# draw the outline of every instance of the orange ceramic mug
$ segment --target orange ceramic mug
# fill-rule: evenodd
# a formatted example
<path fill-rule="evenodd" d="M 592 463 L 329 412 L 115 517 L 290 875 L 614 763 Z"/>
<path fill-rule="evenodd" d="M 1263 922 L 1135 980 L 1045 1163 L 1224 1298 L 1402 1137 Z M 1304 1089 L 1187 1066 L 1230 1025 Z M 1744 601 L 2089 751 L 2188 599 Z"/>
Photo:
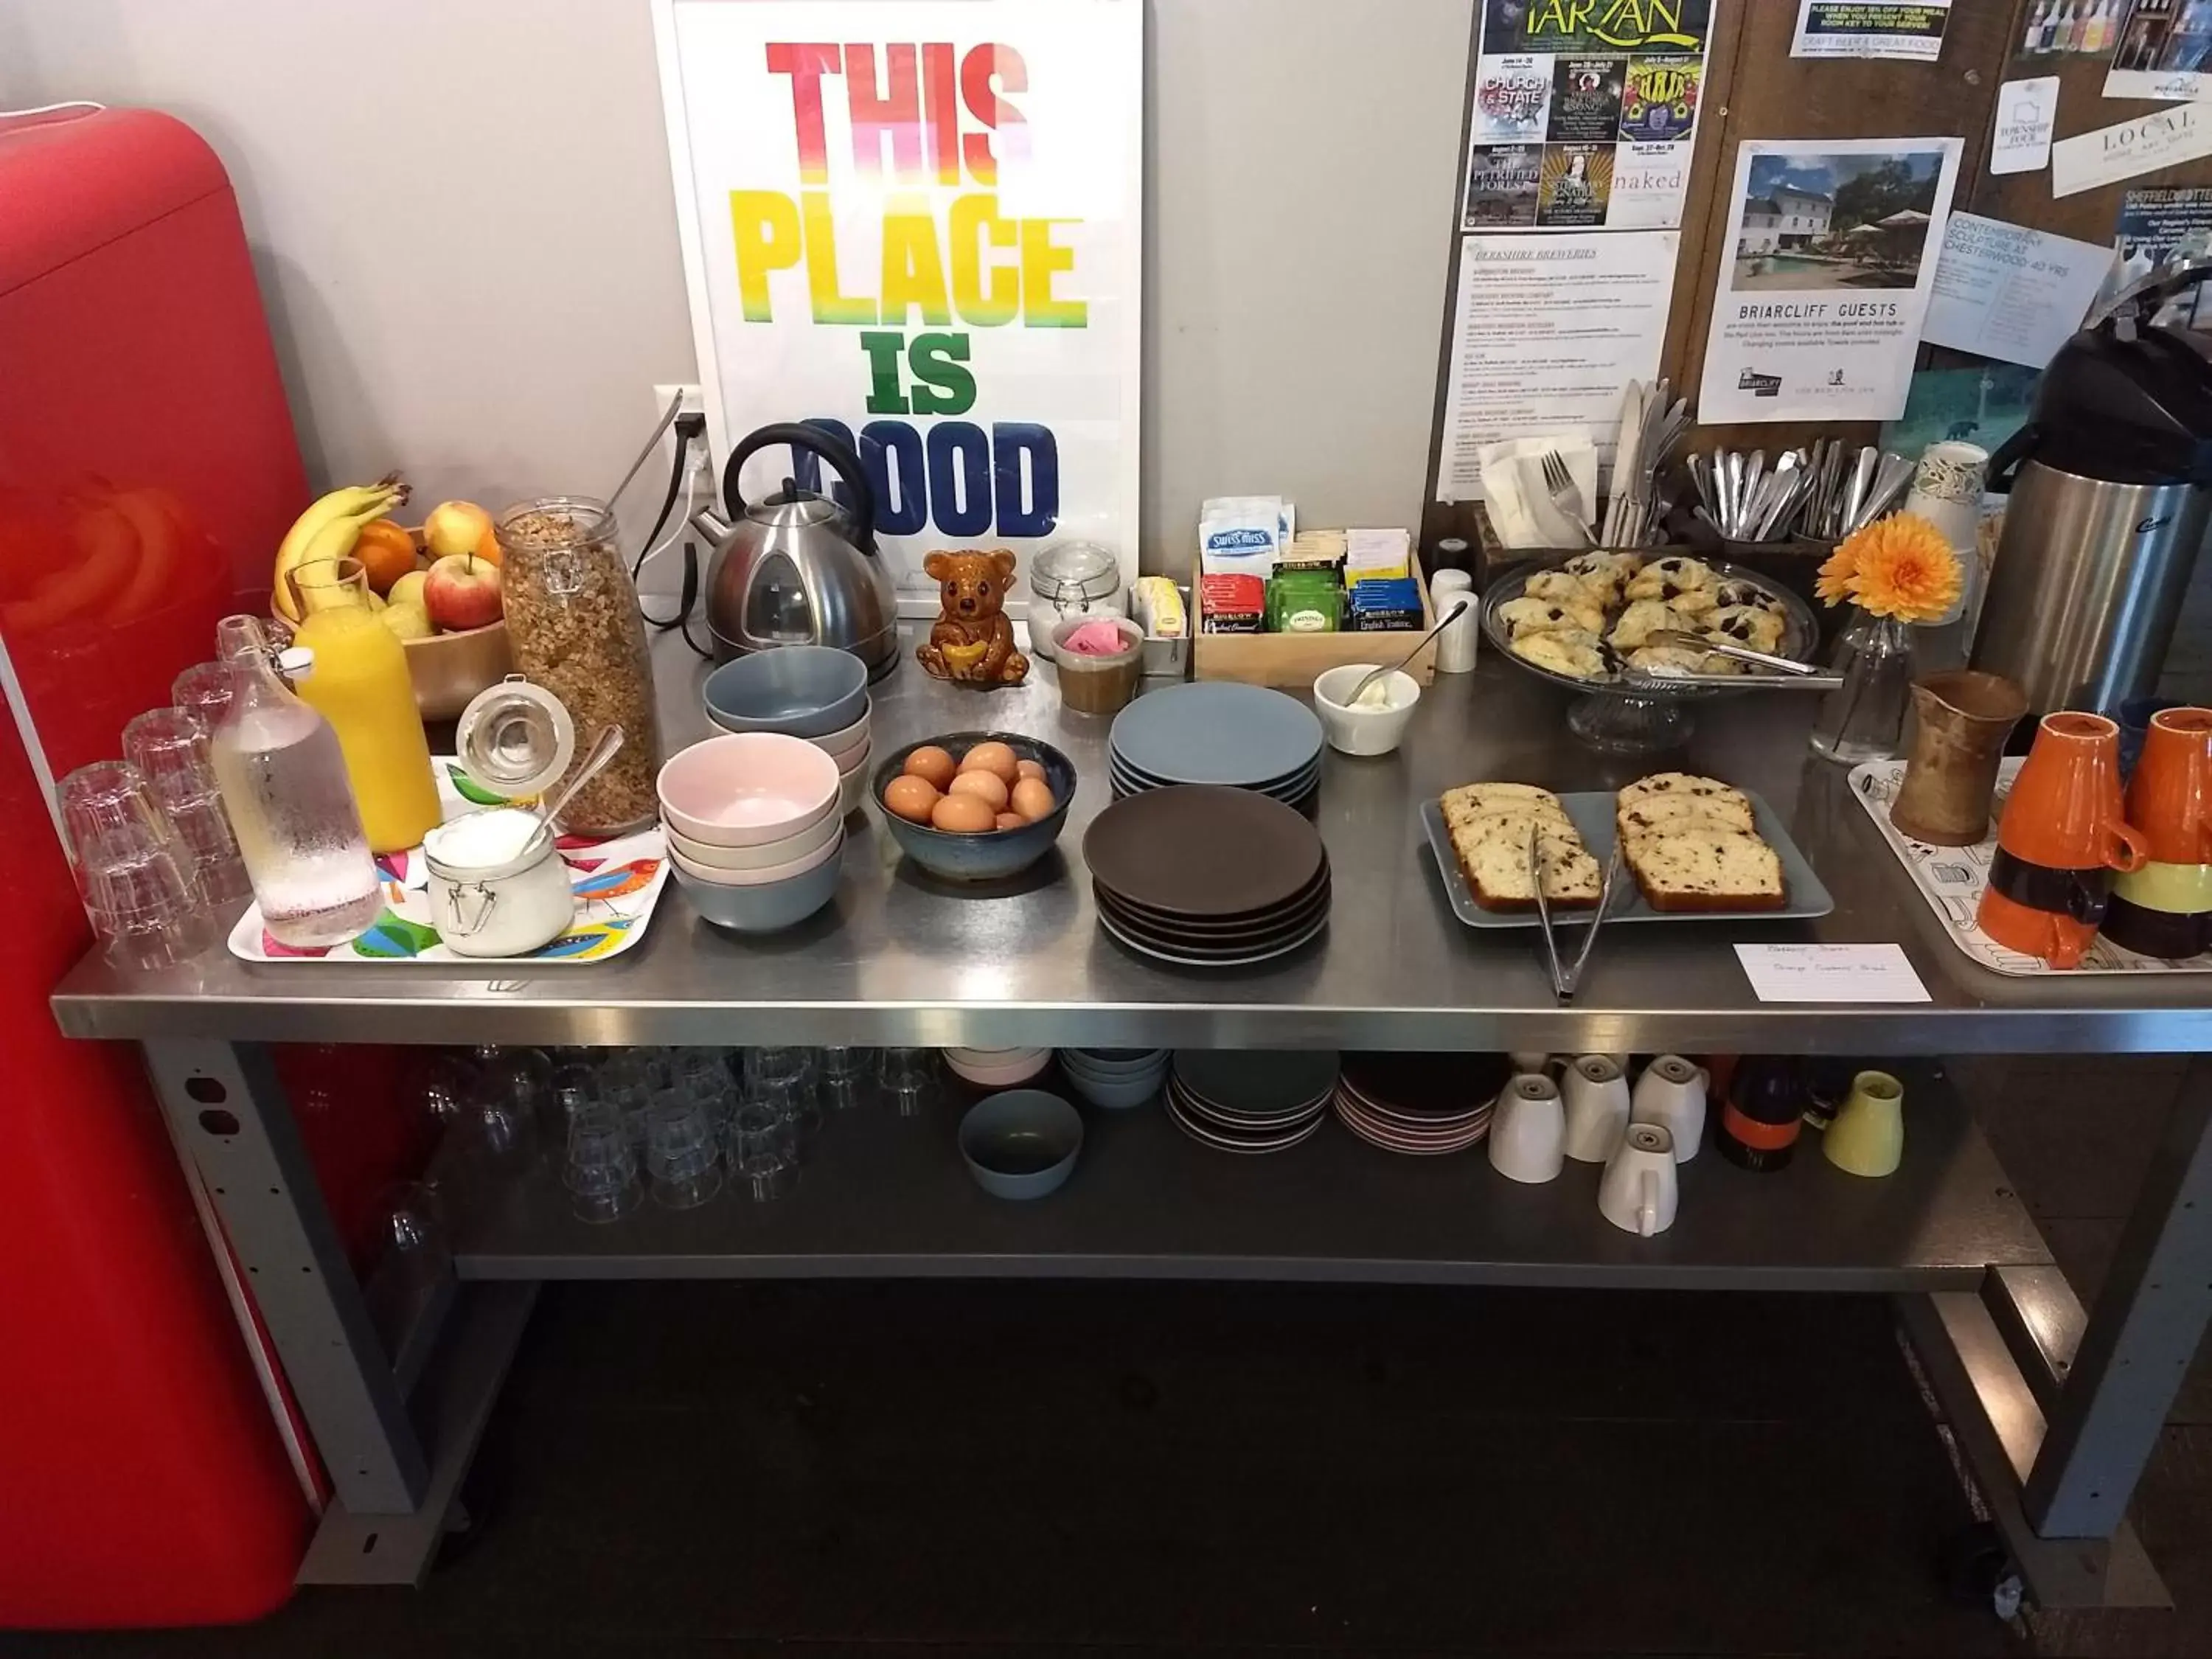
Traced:
<path fill-rule="evenodd" d="M 1977 920 L 1984 933 L 1999 944 L 2063 969 L 2077 966 L 2096 937 L 2109 901 L 2112 872 L 2136 871 L 2147 860 L 2146 838 L 2126 820 L 2119 777 L 2117 726 L 2101 715 L 2063 711 L 2044 717 L 2028 757 L 2015 778 L 1999 823 L 1997 848 Z"/>
<path fill-rule="evenodd" d="M 2160 711 L 2149 721 L 2142 756 L 2128 788 L 2126 817 L 2144 835 L 2149 860 L 2189 866 L 2212 862 L 2212 708 L 2179 708 Z"/>

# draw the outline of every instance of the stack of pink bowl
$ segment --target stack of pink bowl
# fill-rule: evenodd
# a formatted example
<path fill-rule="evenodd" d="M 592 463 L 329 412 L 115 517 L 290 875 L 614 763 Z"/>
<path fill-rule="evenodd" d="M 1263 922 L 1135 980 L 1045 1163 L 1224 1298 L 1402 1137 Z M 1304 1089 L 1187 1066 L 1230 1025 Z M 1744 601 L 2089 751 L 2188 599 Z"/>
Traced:
<path fill-rule="evenodd" d="M 836 760 L 813 742 L 778 733 L 750 732 L 711 738 L 675 755 L 659 774 L 658 790 L 677 880 L 696 909 L 709 921 L 739 933 L 763 933 L 795 925 L 828 904 L 838 887 L 844 834 L 840 801 L 842 782 Z"/>

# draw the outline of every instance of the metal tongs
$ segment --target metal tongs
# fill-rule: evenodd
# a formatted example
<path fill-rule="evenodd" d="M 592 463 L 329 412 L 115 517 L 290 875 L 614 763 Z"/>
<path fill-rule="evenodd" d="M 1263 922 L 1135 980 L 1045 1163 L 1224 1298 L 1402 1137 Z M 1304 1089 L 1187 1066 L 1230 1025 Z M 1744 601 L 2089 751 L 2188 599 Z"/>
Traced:
<path fill-rule="evenodd" d="M 1601 885 L 1598 902 L 1571 964 L 1563 968 L 1544 884 L 1541 850 L 1543 827 L 1540 821 L 1532 823 L 1528 849 L 1529 877 L 1555 998 L 1562 1006 L 1571 1005 L 1599 932 L 1608 914 L 1616 878 L 1623 865 L 1617 841 Z"/>
<path fill-rule="evenodd" d="M 1642 691 L 1685 690 L 1689 689 L 1832 690 L 1841 688 L 1844 678 L 1802 662 L 1674 629 L 1655 629 L 1646 637 L 1649 643 L 1684 647 L 1744 663 L 1766 672 L 1753 675 L 1693 674 L 1658 670 L 1628 663 L 1622 665 L 1623 682 L 1632 690 Z"/>

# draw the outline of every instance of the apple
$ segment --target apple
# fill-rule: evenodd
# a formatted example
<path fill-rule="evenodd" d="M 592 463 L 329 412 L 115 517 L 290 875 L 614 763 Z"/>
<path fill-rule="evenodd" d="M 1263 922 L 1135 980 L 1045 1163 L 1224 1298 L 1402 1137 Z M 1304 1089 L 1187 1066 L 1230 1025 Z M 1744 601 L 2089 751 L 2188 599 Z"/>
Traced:
<path fill-rule="evenodd" d="M 427 607 L 422 598 L 422 591 L 427 580 L 427 570 L 415 570 L 402 575 L 393 582 L 386 595 L 386 605 L 391 606 L 410 605 L 427 613 Z"/>
<path fill-rule="evenodd" d="M 431 510 L 423 525 L 424 543 L 434 559 L 474 553 L 495 563 L 497 559 L 483 553 L 487 545 L 495 546 L 490 516 L 482 507 L 470 501 L 444 501 Z"/>
<path fill-rule="evenodd" d="M 412 604 L 390 604 L 378 614 L 381 621 L 401 641 L 433 637 L 434 630 L 427 613 L 418 605 Z"/>
<path fill-rule="evenodd" d="M 429 568 L 421 593 L 423 605 L 430 621 L 443 631 L 462 631 L 483 627 L 500 620 L 504 610 L 500 568 L 468 553 L 439 558 Z"/>

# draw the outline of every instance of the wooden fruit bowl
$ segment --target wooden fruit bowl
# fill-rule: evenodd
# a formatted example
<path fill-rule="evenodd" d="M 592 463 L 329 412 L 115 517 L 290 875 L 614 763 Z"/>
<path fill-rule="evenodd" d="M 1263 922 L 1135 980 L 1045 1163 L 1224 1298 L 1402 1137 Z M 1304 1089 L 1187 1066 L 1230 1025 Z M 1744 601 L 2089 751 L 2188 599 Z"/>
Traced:
<path fill-rule="evenodd" d="M 485 627 L 403 641 L 419 714 L 428 721 L 456 719 L 474 696 L 513 672 L 513 657 L 507 623 L 503 618 Z"/>

